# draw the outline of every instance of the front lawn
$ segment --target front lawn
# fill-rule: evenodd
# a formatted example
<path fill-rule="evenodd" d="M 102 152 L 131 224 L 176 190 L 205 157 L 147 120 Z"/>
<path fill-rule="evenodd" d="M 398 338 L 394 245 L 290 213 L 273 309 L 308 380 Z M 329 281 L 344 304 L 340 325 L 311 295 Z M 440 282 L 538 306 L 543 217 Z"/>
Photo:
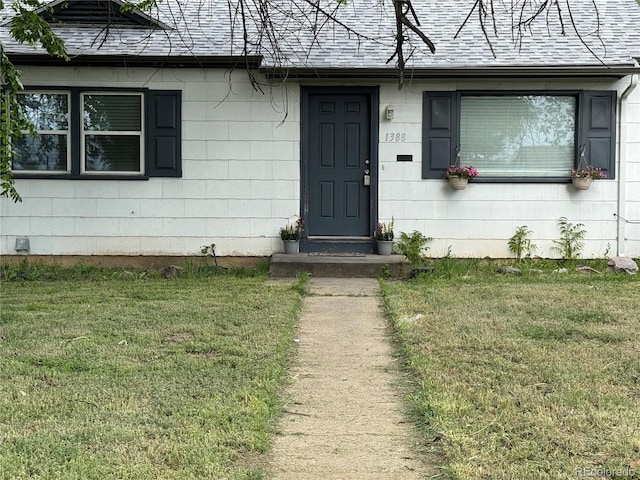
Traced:
<path fill-rule="evenodd" d="M 81 275 L 69 280 L 27 281 L 19 280 L 3 281 L 0 331 L 0 479 L 20 478 L 115 479 L 262 478 L 259 455 L 269 448 L 273 420 L 282 407 L 277 397 L 284 378 L 301 298 L 290 286 L 267 285 L 265 277 L 238 278 L 232 275 L 168 280 L 129 272 Z"/>
<path fill-rule="evenodd" d="M 438 278 L 437 272 L 414 281 L 383 285 L 384 301 L 397 335 L 401 354 L 415 381 L 411 401 L 416 417 L 424 428 L 425 440 L 441 453 L 443 478 L 470 479 L 573 479 L 583 477 L 640 478 L 640 283 L 637 277 L 622 275 L 530 273 L 517 278 L 477 273 Z"/>

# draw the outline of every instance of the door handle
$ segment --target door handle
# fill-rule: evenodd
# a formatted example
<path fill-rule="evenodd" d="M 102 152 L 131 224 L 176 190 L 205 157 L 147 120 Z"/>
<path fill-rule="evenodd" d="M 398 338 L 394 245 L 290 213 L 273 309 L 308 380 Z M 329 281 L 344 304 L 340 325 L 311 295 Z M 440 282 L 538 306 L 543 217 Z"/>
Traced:
<path fill-rule="evenodd" d="M 365 169 L 364 173 L 363 182 L 364 186 L 370 186 L 371 182 L 371 178 L 369 169 Z"/>

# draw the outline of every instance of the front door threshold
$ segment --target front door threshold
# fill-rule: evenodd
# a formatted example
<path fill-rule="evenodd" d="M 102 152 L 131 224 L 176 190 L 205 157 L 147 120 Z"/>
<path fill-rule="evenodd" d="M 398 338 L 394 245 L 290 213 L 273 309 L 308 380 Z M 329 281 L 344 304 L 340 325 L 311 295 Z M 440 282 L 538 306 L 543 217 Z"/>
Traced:
<path fill-rule="evenodd" d="M 375 253 L 375 244 L 374 239 L 368 237 L 311 237 L 300 240 L 300 252 L 305 253 Z"/>

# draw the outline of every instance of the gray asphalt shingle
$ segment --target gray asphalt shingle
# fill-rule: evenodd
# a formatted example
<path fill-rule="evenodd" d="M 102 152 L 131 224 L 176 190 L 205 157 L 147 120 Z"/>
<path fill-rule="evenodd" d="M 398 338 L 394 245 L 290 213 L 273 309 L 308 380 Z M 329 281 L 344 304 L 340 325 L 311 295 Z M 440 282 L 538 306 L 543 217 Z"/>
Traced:
<path fill-rule="evenodd" d="M 497 57 L 493 56 L 475 14 L 458 36 L 453 38 L 475 2 L 469 0 L 414 0 L 413 4 L 424 31 L 436 45 L 435 55 L 413 35 L 411 41 L 412 54 L 407 66 L 419 68 L 523 67 L 635 65 L 634 57 L 640 57 L 640 7 L 635 0 L 571 0 L 570 5 L 581 39 L 571 28 L 566 0 L 560 2 L 567 27 L 565 35 L 561 35 L 557 15 L 549 15 L 549 23 L 539 21 L 521 37 L 521 43 L 517 44 L 511 28 L 511 13 L 504 11 L 507 3 L 520 4 L 522 0 L 511 2 L 495 2 L 497 37 L 493 32 L 493 24 L 488 20 L 488 32 Z M 158 11 L 151 12 L 151 16 L 159 19 L 172 29 L 116 28 L 57 26 L 53 29 L 65 42 L 71 56 L 94 55 L 188 56 L 204 57 L 236 55 L 241 53 L 239 21 L 236 17 L 235 45 L 232 49 L 230 19 L 226 0 L 163 0 Z M 280 59 L 286 66 L 316 68 L 393 68 L 395 60 L 386 64 L 393 51 L 393 36 L 395 29 L 391 0 L 349 0 L 348 4 L 337 9 L 339 20 L 368 38 L 359 38 L 336 25 L 326 25 L 315 37 L 309 26 L 309 20 L 289 13 L 295 11 L 308 11 L 309 7 L 301 0 L 283 0 L 276 3 L 281 9 L 274 12 L 284 48 Z M 41 53 L 38 48 L 18 44 L 9 37 L 8 28 L 5 22 L 0 28 L 0 41 L 9 54 Z M 266 43 L 260 41 L 262 48 L 248 52 L 265 56 L 263 66 L 279 65 Z M 335 0 L 327 0 L 328 8 L 335 8 Z"/>

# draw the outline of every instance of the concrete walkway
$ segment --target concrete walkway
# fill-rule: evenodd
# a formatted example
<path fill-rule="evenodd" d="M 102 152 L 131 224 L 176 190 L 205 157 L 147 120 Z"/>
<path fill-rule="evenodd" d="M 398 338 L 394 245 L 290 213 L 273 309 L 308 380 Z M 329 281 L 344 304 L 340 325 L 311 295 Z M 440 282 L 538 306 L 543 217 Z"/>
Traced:
<path fill-rule="evenodd" d="M 298 334 L 298 350 L 291 371 L 291 384 L 286 394 L 289 401 L 276 438 L 270 461 L 268 478 L 277 480 L 334 479 L 382 480 L 427 478 L 429 471 L 421 455 L 412 449 L 416 438 L 411 426 L 404 422 L 397 364 L 391 356 L 392 350 L 379 304 L 377 280 L 371 279 L 348 279 L 314 278 L 311 282 L 311 296 L 306 297 Z"/>

